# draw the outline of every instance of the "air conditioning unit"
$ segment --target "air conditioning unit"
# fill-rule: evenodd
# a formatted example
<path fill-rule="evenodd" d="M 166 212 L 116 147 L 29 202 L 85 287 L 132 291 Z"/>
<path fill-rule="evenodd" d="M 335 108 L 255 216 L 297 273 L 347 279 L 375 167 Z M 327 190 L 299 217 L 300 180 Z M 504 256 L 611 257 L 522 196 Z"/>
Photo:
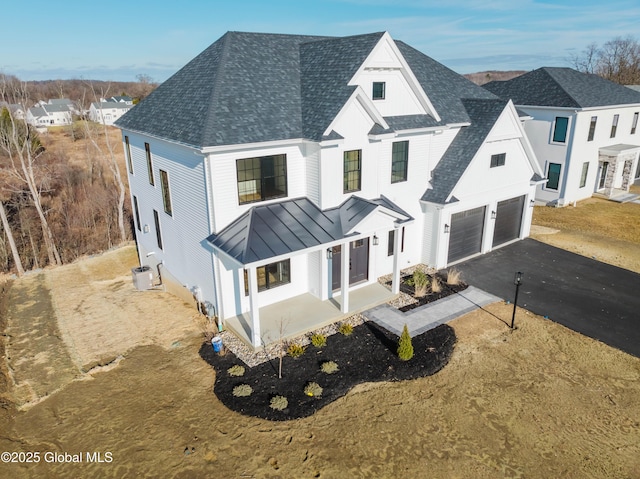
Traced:
<path fill-rule="evenodd" d="M 153 273 L 151 267 L 147 266 L 140 266 L 132 269 L 133 284 L 136 289 L 140 291 L 148 290 L 153 287 Z"/>

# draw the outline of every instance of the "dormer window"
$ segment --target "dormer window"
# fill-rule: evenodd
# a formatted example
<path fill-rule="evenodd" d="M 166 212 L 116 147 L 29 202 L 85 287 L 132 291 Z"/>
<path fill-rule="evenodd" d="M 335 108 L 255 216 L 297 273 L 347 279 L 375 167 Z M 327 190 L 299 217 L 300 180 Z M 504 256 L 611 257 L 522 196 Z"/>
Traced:
<path fill-rule="evenodd" d="M 373 100 L 384 100 L 385 98 L 385 86 L 386 86 L 385 82 L 373 82 L 372 97 Z"/>

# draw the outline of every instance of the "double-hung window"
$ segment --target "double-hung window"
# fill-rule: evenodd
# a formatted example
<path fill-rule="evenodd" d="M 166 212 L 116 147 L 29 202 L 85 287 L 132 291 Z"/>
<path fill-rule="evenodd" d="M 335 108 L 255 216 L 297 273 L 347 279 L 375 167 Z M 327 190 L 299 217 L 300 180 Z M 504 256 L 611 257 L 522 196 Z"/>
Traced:
<path fill-rule="evenodd" d="M 154 209 L 153 212 L 155 228 L 156 233 L 157 245 L 160 250 L 164 249 L 163 248 L 163 243 L 162 239 L 161 226 L 158 211 Z"/>
<path fill-rule="evenodd" d="M 583 164 L 581 176 L 580 183 L 579 187 L 582 188 L 586 186 L 587 177 L 588 173 L 589 166 L 589 162 L 584 162 Z"/>
<path fill-rule="evenodd" d="M 162 194 L 163 204 L 165 213 L 171 216 L 172 214 L 172 209 L 170 193 L 169 185 L 169 181 L 167 172 L 163 170 L 159 170 L 160 174 L 160 178 Z"/>
<path fill-rule="evenodd" d="M 285 154 L 276 155 L 244 159 L 237 160 L 237 183 L 239 204 L 243 204 L 272 199 L 279 198 L 287 196 L 287 167 Z"/>
<path fill-rule="evenodd" d="M 150 144 L 145 142 L 145 148 L 147 164 L 148 169 L 149 183 L 153 186 L 155 186 L 154 176 L 153 171 L 152 158 L 150 150 Z"/>
<path fill-rule="evenodd" d="M 619 118 L 619 114 L 615 114 L 613 117 L 612 125 L 611 129 L 610 138 L 615 138 L 616 135 Z"/>
<path fill-rule="evenodd" d="M 565 117 L 556 117 L 555 122 L 553 137 L 553 142 L 564 143 L 566 142 L 566 138 L 567 134 L 569 118 Z"/>
<path fill-rule="evenodd" d="M 359 150 L 344 151 L 344 164 L 343 187 L 343 192 L 346 193 L 353 192 L 361 190 L 361 163 L 362 151 Z"/>
<path fill-rule="evenodd" d="M 129 173 L 133 175 L 134 171 L 133 172 L 133 167 L 131 153 L 129 138 L 129 137 L 125 135 L 125 151 L 129 172 Z"/>
<path fill-rule="evenodd" d="M 639 116 L 639 112 L 635 112 L 633 116 L 631 132 L 631 134 L 635 134 L 636 133 Z"/>
<path fill-rule="evenodd" d="M 596 126 L 597 120 L 597 116 L 592 116 L 591 118 L 588 136 L 588 141 L 593 141 L 595 133 Z"/>
<path fill-rule="evenodd" d="M 391 179 L 391 183 L 395 183 L 405 181 L 407 180 L 408 162 L 409 141 L 402 141 L 392 143 L 392 160 Z"/>

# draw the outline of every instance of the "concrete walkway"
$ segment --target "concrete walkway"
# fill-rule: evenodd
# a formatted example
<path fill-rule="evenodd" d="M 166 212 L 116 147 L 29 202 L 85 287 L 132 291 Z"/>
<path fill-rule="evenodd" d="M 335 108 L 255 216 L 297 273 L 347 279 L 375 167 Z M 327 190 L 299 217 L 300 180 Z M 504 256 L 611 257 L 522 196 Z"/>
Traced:
<path fill-rule="evenodd" d="M 419 307 L 404 313 L 395 308 L 385 304 L 380 305 L 361 313 L 370 320 L 399 336 L 402 332 L 404 326 L 406 323 L 411 337 L 416 336 L 485 305 L 503 300 L 470 285 L 468 288 L 457 294 L 453 294 L 443 299 Z"/>

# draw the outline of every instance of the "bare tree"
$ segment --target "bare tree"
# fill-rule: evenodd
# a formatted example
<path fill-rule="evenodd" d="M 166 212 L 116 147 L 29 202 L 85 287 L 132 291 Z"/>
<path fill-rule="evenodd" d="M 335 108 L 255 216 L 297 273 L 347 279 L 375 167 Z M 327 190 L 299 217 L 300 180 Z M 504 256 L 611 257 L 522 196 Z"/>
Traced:
<path fill-rule="evenodd" d="M 18 277 L 24 275 L 24 269 L 22 263 L 15 241 L 10 224 L 7 217 L 3 201 L 0 201 L 0 215 L 2 222 L 3 227 L 9 243 L 13 258 L 16 268 Z"/>
<path fill-rule="evenodd" d="M 118 225 L 121 243 L 125 242 L 127 238 L 124 219 L 124 209 L 126 194 L 126 187 L 124 183 L 119 164 L 109 134 L 108 127 L 105 123 L 101 106 L 99 106 L 98 110 L 100 114 L 107 152 L 108 165 L 118 189 L 117 209 L 118 221 Z M 92 133 L 88 123 L 85 121 L 86 135 L 99 153 L 104 156 L 103 151 L 97 141 L 96 135 Z M 99 100 L 92 84 L 88 84 L 95 102 L 101 104 L 100 100 L 106 96 L 108 91 L 101 91 L 101 95 Z"/>
<path fill-rule="evenodd" d="M 62 264 L 42 202 L 43 187 L 46 183 L 46 179 L 40 176 L 37 161 L 43 150 L 35 133 L 25 120 L 19 120 L 6 108 L 3 112 L 0 136 L 0 148 L 6 155 L 8 159 L 7 172 L 14 180 L 26 186 L 32 203 L 38 215 L 41 225 L 45 246 L 50 264 L 58 265 Z M 0 86 L 1 95 L 14 103 L 26 105 L 26 87 L 23 83 L 19 86 L 2 82 Z M 13 91 L 8 91 L 9 87 L 14 87 Z"/>
<path fill-rule="evenodd" d="M 578 71 L 596 74 L 613 82 L 625 85 L 640 84 L 640 43 L 630 35 L 626 37 L 617 37 L 607 42 L 601 47 L 594 43 L 590 44 L 582 53 L 571 58 L 571 63 Z"/>

